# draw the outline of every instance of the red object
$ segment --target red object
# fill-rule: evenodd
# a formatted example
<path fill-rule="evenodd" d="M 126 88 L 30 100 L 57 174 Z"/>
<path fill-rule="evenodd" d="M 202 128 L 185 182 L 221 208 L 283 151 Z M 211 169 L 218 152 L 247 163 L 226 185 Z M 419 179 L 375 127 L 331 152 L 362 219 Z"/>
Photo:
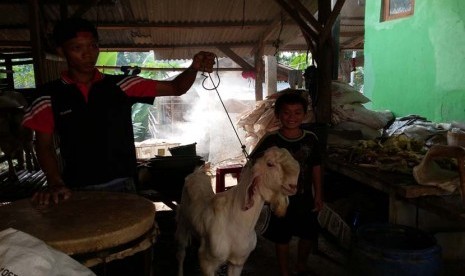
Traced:
<path fill-rule="evenodd" d="M 256 75 L 254 71 L 242 71 L 242 73 L 241 74 L 244 79 L 250 79 L 248 78 L 255 79 L 256 77 Z"/>
<path fill-rule="evenodd" d="M 243 167 L 242 165 L 238 164 L 232 164 L 234 165 L 229 165 L 221 167 L 218 167 L 216 171 L 216 193 L 222 192 L 225 191 L 225 175 L 233 173 L 237 175 L 237 179 L 239 179 L 241 171 Z"/>
<path fill-rule="evenodd" d="M 352 71 L 356 71 L 356 59 L 354 58 L 352 58 Z"/>

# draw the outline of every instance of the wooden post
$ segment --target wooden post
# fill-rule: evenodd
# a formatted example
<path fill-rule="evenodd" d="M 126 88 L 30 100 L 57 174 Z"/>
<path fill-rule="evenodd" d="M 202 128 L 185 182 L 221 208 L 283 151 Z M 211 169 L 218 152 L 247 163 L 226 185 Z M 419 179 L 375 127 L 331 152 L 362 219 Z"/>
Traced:
<path fill-rule="evenodd" d="M 36 86 L 43 85 L 45 72 L 44 67 L 45 55 L 43 49 L 41 38 L 41 33 L 42 33 L 40 21 L 40 17 L 39 0 L 29 0 L 29 14 L 30 36 L 32 48 L 32 53 L 34 69 L 35 81 Z"/>
<path fill-rule="evenodd" d="M 316 110 L 316 115 L 317 123 L 325 124 L 329 124 L 331 121 L 331 88 L 332 76 L 333 54 L 332 49 L 331 36 L 320 36 L 319 39 L 317 54 L 316 58 L 319 75 L 318 82 L 318 99 Z M 318 0 L 319 12 L 318 20 L 323 26 L 328 19 L 331 13 L 331 2 L 326 0 Z"/>
<path fill-rule="evenodd" d="M 7 72 L 6 75 L 7 87 L 5 88 L 13 90 L 14 88 L 14 81 L 12 59 L 10 55 L 6 55 L 4 56 L 5 60 L 5 68 Z"/>
<path fill-rule="evenodd" d="M 265 61 L 265 84 L 267 91 L 267 96 L 269 96 L 276 93 L 277 91 L 277 61 L 275 56 L 266 56 L 264 57 Z"/>
<path fill-rule="evenodd" d="M 263 100 L 263 83 L 262 85 L 263 79 L 263 75 L 264 75 L 263 71 L 264 67 L 262 58 L 263 56 L 264 49 L 263 44 L 258 47 L 257 52 L 256 52 L 254 57 L 255 63 L 255 70 L 256 74 L 255 83 L 255 101 L 259 101 Z"/>

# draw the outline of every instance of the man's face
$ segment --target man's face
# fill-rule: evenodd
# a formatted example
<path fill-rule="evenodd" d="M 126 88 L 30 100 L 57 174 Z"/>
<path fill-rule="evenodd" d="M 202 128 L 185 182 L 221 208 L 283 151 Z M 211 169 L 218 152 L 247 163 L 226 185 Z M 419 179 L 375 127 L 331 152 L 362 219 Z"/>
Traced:
<path fill-rule="evenodd" d="M 76 37 L 68 40 L 58 49 L 64 56 L 67 60 L 69 70 L 74 70 L 80 73 L 87 73 L 94 72 L 95 64 L 97 60 L 99 54 L 99 50 L 98 43 L 94 36 L 90 33 L 86 32 L 78 33 Z"/>

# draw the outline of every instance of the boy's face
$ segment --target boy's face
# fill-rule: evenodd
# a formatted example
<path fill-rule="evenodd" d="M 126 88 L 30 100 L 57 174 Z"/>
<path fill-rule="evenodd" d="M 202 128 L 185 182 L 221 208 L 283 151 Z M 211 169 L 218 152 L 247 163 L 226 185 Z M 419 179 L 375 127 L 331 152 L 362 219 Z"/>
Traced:
<path fill-rule="evenodd" d="M 282 124 L 282 128 L 290 129 L 294 129 L 299 128 L 302 123 L 304 119 L 306 114 L 304 109 L 302 105 L 297 103 L 295 104 L 283 104 L 278 116 L 278 118 Z"/>
<path fill-rule="evenodd" d="M 89 73 L 94 72 L 95 65 L 99 54 L 99 50 L 98 43 L 94 36 L 91 33 L 84 32 L 80 33 L 74 38 L 67 40 L 58 50 L 66 59 L 68 63 L 68 69 L 71 71 L 76 71 L 82 73 Z"/>

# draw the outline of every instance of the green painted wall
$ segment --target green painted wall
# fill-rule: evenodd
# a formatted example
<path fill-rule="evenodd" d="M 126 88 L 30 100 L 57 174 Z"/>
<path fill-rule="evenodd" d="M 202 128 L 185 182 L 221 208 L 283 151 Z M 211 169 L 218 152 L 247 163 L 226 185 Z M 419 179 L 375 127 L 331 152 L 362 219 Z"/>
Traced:
<path fill-rule="evenodd" d="M 380 22 L 381 7 L 381 0 L 367 0 L 366 4 L 365 29 L 365 78 L 364 93 L 373 101 L 369 107 L 374 110 L 391 110 L 397 116 L 403 116 L 411 114 L 421 115 L 434 122 L 447 122 L 458 121 L 465 122 L 465 0 L 415 0 L 415 7 L 413 16 L 390 21 Z"/>

